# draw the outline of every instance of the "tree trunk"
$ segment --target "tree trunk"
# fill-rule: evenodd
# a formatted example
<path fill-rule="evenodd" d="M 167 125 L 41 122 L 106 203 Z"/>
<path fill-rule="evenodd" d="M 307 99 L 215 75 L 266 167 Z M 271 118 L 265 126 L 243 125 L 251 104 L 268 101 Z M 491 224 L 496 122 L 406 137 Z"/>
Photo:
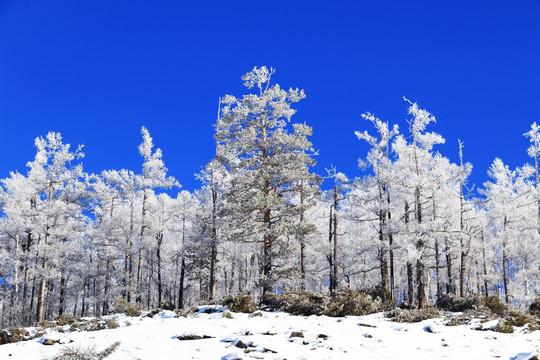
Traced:
<path fill-rule="evenodd" d="M 134 227 L 134 199 L 131 199 L 130 216 L 130 229 L 127 241 L 128 245 L 127 266 L 127 273 L 126 275 L 128 279 L 127 282 L 127 295 L 126 300 L 128 303 L 131 302 L 132 295 L 133 277 L 133 243 L 132 238 Z"/>
<path fill-rule="evenodd" d="M 382 300 L 385 301 L 387 300 L 388 286 L 389 279 L 388 278 L 388 264 L 385 257 L 384 251 L 381 249 L 379 249 L 379 256 L 378 254 L 380 264 L 381 282 L 381 292 Z"/>
<path fill-rule="evenodd" d="M 390 271 L 390 276 L 389 280 L 390 290 L 390 294 L 392 302 L 394 302 L 395 296 L 394 294 L 395 288 L 394 263 L 393 244 L 393 235 L 391 232 L 388 236 L 389 242 L 389 249 Z M 387 202 L 388 208 L 390 208 L 390 195 L 388 191 L 387 193 Z M 388 221 L 391 222 L 391 212 L 389 209 L 388 213 Z"/>
<path fill-rule="evenodd" d="M 334 218 L 333 225 L 334 223 L 333 236 L 334 240 L 333 253 L 333 265 L 334 267 L 333 274 L 334 280 L 333 278 L 334 288 L 334 296 L 338 289 L 339 285 L 338 278 L 338 226 L 337 213 L 338 205 L 337 188 L 337 184 L 334 187 Z"/>
<path fill-rule="evenodd" d="M 488 289 L 487 272 L 487 266 L 485 250 L 484 238 L 483 231 L 481 232 L 482 248 L 483 263 L 484 283 L 484 296 L 487 298 L 489 295 Z"/>
<path fill-rule="evenodd" d="M 464 209 L 463 200 L 464 202 L 463 195 L 463 184 L 460 180 L 460 245 L 461 249 L 460 262 L 460 297 L 464 298 L 465 294 L 465 289 L 464 291 L 466 268 L 466 261 L 467 253 L 465 247 L 463 238 L 464 226 Z"/>
<path fill-rule="evenodd" d="M 538 154 L 535 154 L 535 172 L 536 188 L 537 194 L 540 193 L 540 178 L 539 163 L 539 159 Z M 540 236 L 540 198 L 538 198 L 537 201 L 537 226 L 538 230 L 537 231 Z"/>
<path fill-rule="evenodd" d="M 331 251 L 328 255 L 327 253 L 327 259 L 329 263 L 329 290 L 330 294 L 336 293 L 335 292 L 335 288 L 333 270 L 334 272 L 333 261 L 333 255 Z M 329 244 L 333 243 L 332 242 L 333 236 L 333 205 L 330 206 L 329 219 Z"/>
<path fill-rule="evenodd" d="M 84 281 L 83 288 L 83 293 L 81 305 L 81 315 L 79 316 L 83 317 L 85 316 L 87 293 L 87 286 L 88 282 L 86 278 Z"/>
<path fill-rule="evenodd" d="M 23 299 L 23 311 L 27 311 L 26 307 L 28 294 L 29 278 L 29 253 L 32 239 L 31 234 L 29 231 L 27 239 L 27 243 L 24 247 L 25 254 L 24 271 L 24 276 Z M 31 307 L 27 313 L 33 313 Z M 32 296 L 33 298 L 33 293 Z"/>
<path fill-rule="evenodd" d="M 110 262 L 108 258 L 107 257 L 106 264 L 106 272 L 105 276 L 104 293 L 102 309 L 102 314 L 103 316 L 108 315 L 109 311 L 109 301 L 110 281 Z"/>
<path fill-rule="evenodd" d="M 380 287 L 382 299 L 384 302 L 386 299 L 386 295 L 388 291 L 388 264 L 386 258 L 385 242 L 384 235 L 384 231 L 386 220 L 386 210 L 383 210 L 382 206 L 383 204 L 383 191 L 385 190 L 384 186 L 379 186 L 379 210 L 378 208 L 379 226 L 378 230 L 379 242 L 378 255 L 377 255 L 379 262 L 379 267 L 381 279 Z"/>
<path fill-rule="evenodd" d="M 265 233 L 264 236 L 263 263 L 263 288 L 262 293 L 263 297 L 267 292 L 271 292 L 272 288 L 270 280 L 272 268 L 272 263 L 271 254 L 273 239 L 269 233 Z M 263 218 L 264 228 L 269 232 L 271 228 L 271 209 L 265 209 L 263 213 Z M 270 193 L 270 180 L 266 178 L 264 188 L 264 194 L 265 198 L 268 198 Z M 266 148 L 264 151 L 263 157 L 266 158 Z"/>
<path fill-rule="evenodd" d="M 465 290 L 464 286 L 465 284 L 466 264 L 466 257 L 467 257 L 466 253 L 462 251 L 461 253 L 460 262 L 460 297 L 464 297 L 465 295 Z"/>
<path fill-rule="evenodd" d="M 182 246 L 181 259 L 180 280 L 178 292 L 178 307 L 179 309 L 183 309 L 184 303 L 184 292 L 185 270 L 185 232 L 186 228 L 185 223 L 186 219 L 185 217 L 185 213 L 184 211 L 184 215 L 182 218 Z"/>
<path fill-rule="evenodd" d="M 448 279 L 447 280 L 446 289 L 446 293 L 449 294 L 455 294 L 455 289 L 453 284 L 452 265 L 452 259 L 451 254 L 449 249 L 448 240 L 446 240 L 446 248 L 445 250 L 446 254 L 447 274 Z"/>
<path fill-rule="evenodd" d="M 151 307 L 151 288 L 153 275 L 153 271 L 154 267 L 153 262 L 154 260 L 150 253 L 150 250 L 147 250 L 146 253 L 147 263 L 150 262 L 149 265 L 149 269 L 147 270 L 146 289 L 146 298 L 147 308 L 150 309 Z"/>
<path fill-rule="evenodd" d="M 143 198 L 142 209 L 141 222 L 140 239 L 138 257 L 137 280 L 137 303 L 141 304 L 142 296 L 142 278 L 143 262 L 144 258 L 143 256 L 144 240 L 144 236 L 146 227 L 145 223 L 146 211 L 146 205 L 148 196 L 146 187 L 143 191 Z"/>
<path fill-rule="evenodd" d="M 414 287 L 413 272 L 413 268 L 411 263 L 407 261 L 407 272 L 408 296 L 408 303 L 411 305 L 415 304 L 414 303 Z"/>
<path fill-rule="evenodd" d="M 508 261 L 506 253 L 506 234 L 507 218 L 505 215 L 504 220 L 504 233 L 502 254 L 503 268 L 503 285 L 505 292 L 505 301 L 508 305 L 509 303 L 509 295 L 508 282 L 507 275 Z"/>
<path fill-rule="evenodd" d="M 43 272 L 42 277 L 40 283 L 40 288 L 38 296 L 37 313 L 37 321 L 39 322 L 43 322 L 44 318 L 44 303 L 46 292 L 46 275 L 48 263 L 46 259 L 44 259 L 43 262 L 43 267 L 42 265 Z"/>
<path fill-rule="evenodd" d="M 271 274 L 271 250 L 272 240 L 270 235 L 265 234 L 264 237 L 263 261 L 263 297 L 267 292 L 271 292 L 272 288 L 269 278 Z M 269 209 L 265 215 L 265 221 L 270 218 L 270 212 Z"/>
<path fill-rule="evenodd" d="M 183 254 L 182 257 L 180 275 L 179 292 L 178 303 L 178 307 L 179 309 L 183 309 L 184 305 L 184 289 L 185 269 L 185 260 Z"/>
<path fill-rule="evenodd" d="M 502 253 L 503 261 L 503 285 L 505 293 L 505 300 L 506 304 L 510 304 L 510 299 L 508 287 L 507 270 L 508 264 L 508 260 L 506 254 L 506 252 L 503 248 L 503 255 Z"/>
<path fill-rule="evenodd" d="M 40 284 L 40 288 L 38 296 L 37 313 L 37 321 L 41 323 L 44 319 L 44 307 L 46 291 L 46 282 L 48 263 L 46 250 L 43 255 L 42 275 Z M 49 232 L 49 227 L 47 226 L 44 240 L 45 248 L 47 248 L 48 244 L 49 235 L 48 230 Z"/>
<path fill-rule="evenodd" d="M 435 259 L 436 281 L 436 287 L 437 299 L 439 299 L 442 294 L 442 290 L 440 274 L 440 262 L 439 243 L 438 236 L 435 240 Z M 435 197 L 435 193 L 432 193 L 432 205 L 433 221 L 435 222 L 437 218 L 437 211 Z"/>
<path fill-rule="evenodd" d="M 395 293 L 394 295 L 395 289 L 395 285 L 394 264 L 394 256 L 392 248 L 393 239 L 392 235 L 389 236 L 390 248 L 389 252 L 390 264 L 390 291 L 391 301 L 395 303 Z"/>
<path fill-rule="evenodd" d="M 211 247 L 210 270 L 210 275 L 209 288 L 210 300 L 215 303 L 216 297 L 216 282 L 215 275 L 216 271 L 217 253 L 217 229 L 216 225 L 217 211 L 217 192 L 214 185 L 212 183 L 212 232 Z"/>
<path fill-rule="evenodd" d="M 306 282 L 305 277 L 306 279 L 305 260 L 305 245 L 304 222 L 304 200 L 303 181 L 301 181 L 300 187 L 300 207 L 301 205 L 300 222 L 299 240 L 300 246 L 300 288 L 301 292 L 305 291 Z"/>
<path fill-rule="evenodd" d="M 157 263 L 158 291 L 158 307 L 162 307 L 162 286 L 161 265 L 161 245 L 163 238 L 163 233 L 161 232 L 156 235 L 157 243 L 156 255 L 157 259 Z"/>
<path fill-rule="evenodd" d="M 61 272 L 60 285 L 59 304 L 59 308 L 58 313 L 60 316 L 64 313 L 65 305 L 65 294 L 66 282 L 65 273 L 63 269 Z"/>
<path fill-rule="evenodd" d="M 414 290 L 413 269 L 412 265 L 408 260 L 406 265 L 407 271 L 407 287 L 408 291 L 407 296 L 409 305 L 413 305 L 414 303 Z M 409 222 L 409 204 L 406 200 L 405 202 L 404 217 L 405 224 L 407 225 Z"/>
<path fill-rule="evenodd" d="M 421 238 L 417 240 L 416 245 L 420 255 L 417 261 L 416 269 L 417 271 L 417 292 L 418 308 L 423 309 L 425 305 L 425 287 L 424 270 L 424 266 L 423 262 L 422 255 L 424 244 L 423 240 Z M 422 223 L 422 217 L 421 194 L 420 189 L 418 186 L 416 189 L 416 219 L 419 225 Z M 422 236 L 422 234 L 417 234 L 417 236 Z"/>
<path fill-rule="evenodd" d="M 35 295 L 36 285 L 36 277 L 34 274 L 32 281 L 32 288 L 30 302 L 29 314 L 33 314 L 32 313 L 34 309 L 33 308 Z M 33 321 L 32 316 L 33 315 L 29 315 L 28 319 L 30 323 L 31 322 Z"/>
<path fill-rule="evenodd" d="M 232 294 L 234 290 L 234 279 L 236 275 L 236 268 L 235 263 L 236 265 L 236 259 L 234 259 L 230 262 L 231 266 L 231 271 L 229 280 L 228 284 L 226 281 L 225 286 L 228 290 L 229 291 L 227 292 Z"/>
<path fill-rule="evenodd" d="M 417 259 L 417 290 L 418 308 L 422 310 L 425 306 L 426 302 L 425 284 L 424 273 L 424 264 L 422 258 Z"/>
<path fill-rule="evenodd" d="M 439 246 L 439 242 L 437 238 L 435 241 L 435 252 L 436 272 L 436 280 L 437 286 L 436 284 L 437 290 L 437 297 L 439 300 L 442 294 L 442 288 L 440 272 L 440 261 Z"/>

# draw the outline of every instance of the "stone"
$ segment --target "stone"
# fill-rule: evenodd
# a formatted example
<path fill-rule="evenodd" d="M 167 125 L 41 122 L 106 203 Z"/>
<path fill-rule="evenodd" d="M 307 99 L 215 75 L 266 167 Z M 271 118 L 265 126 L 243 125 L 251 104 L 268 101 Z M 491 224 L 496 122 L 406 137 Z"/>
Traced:
<path fill-rule="evenodd" d="M 214 337 L 207 335 L 201 335 L 185 334 L 187 335 L 183 335 L 177 336 L 177 339 L 182 341 L 189 340 L 209 339 Z"/>
<path fill-rule="evenodd" d="M 246 349 L 248 348 L 248 345 L 240 340 L 239 338 L 234 344 L 237 348 Z"/>
<path fill-rule="evenodd" d="M 42 344 L 48 346 L 53 345 L 59 342 L 59 340 L 57 339 L 45 338 L 47 339 L 44 339 Z"/>

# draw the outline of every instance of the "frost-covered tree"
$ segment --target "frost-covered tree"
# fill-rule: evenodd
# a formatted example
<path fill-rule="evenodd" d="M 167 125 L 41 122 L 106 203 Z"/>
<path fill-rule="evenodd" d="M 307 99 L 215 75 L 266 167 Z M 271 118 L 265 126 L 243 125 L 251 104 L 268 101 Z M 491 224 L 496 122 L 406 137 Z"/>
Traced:
<path fill-rule="evenodd" d="M 397 159 L 394 168 L 399 177 L 400 191 L 404 201 L 404 226 L 407 239 L 404 244 L 408 252 L 407 275 L 409 286 L 409 302 L 411 299 L 412 267 L 416 262 L 416 294 L 418 306 L 422 308 L 426 302 L 426 294 L 425 253 L 430 242 L 430 232 L 428 231 L 430 219 L 426 212 L 426 201 L 430 195 L 428 189 L 431 179 L 429 175 L 433 164 L 433 146 L 444 143 L 444 139 L 439 134 L 426 132 L 426 128 L 430 123 L 435 122 L 435 117 L 426 110 L 420 109 L 417 104 L 404 99 L 410 104 L 408 112 L 412 117 L 409 121 L 409 128 L 411 139 L 410 144 L 401 134 L 396 140 L 393 147 L 397 155 Z"/>
<path fill-rule="evenodd" d="M 142 287 L 144 253 L 145 245 L 145 232 L 148 227 L 147 220 L 147 204 L 149 193 L 155 189 L 167 189 L 180 186 L 175 178 L 167 175 L 168 170 L 165 166 L 162 157 L 161 149 L 158 148 L 154 150 L 154 144 L 149 132 L 144 126 L 141 130 L 143 141 L 139 147 L 139 152 L 143 158 L 142 174 L 138 175 L 138 186 L 142 192 L 142 199 L 141 220 L 138 250 L 137 283 L 137 302 L 141 302 L 141 298 L 143 290 Z"/>
<path fill-rule="evenodd" d="M 531 125 L 531 129 L 523 135 L 530 139 L 531 144 L 527 150 L 529 156 L 534 159 L 535 179 L 535 184 L 537 203 L 537 222 L 538 232 L 540 235 L 540 174 L 539 170 L 540 152 L 540 127 L 535 122 Z"/>
<path fill-rule="evenodd" d="M 223 166 L 213 159 L 196 176 L 203 184 L 202 188 L 198 193 L 199 199 L 203 208 L 207 209 L 209 214 L 208 221 L 209 233 L 210 237 L 209 242 L 210 246 L 209 267 L 209 287 L 208 292 L 209 300 L 216 301 L 217 281 L 217 263 L 218 247 L 221 242 L 218 234 L 222 218 L 219 214 L 223 212 L 223 196 L 224 188 L 228 178 L 228 174 Z"/>
<path fill-rule="evenodd" d="M 34 160 L 27 164 L 28 170 L 27 178 L 23 180 L 19 174 L 11 173 L 11 179 L 4 182 L 9 194 L 16 196 L 15 202 L 21 205 L 21 209 L 25 214 L 26 220 L 19 225 L 25 226 L 23 231 L 27 233 L 25 245 L 19 242 L 16 247 L 23 246 L 27 251 L 32 245 L 35 250 L 35 258 L 36 276 L 39 280 L 36 314 L 37 321 L 43 321 L 45 317 L 45 303 L 48 290 L 47 282 L 56 276 L 60 275 L 60 307 L 62 308 L 64 300 L 66 277 L 68 272 L 65 252 L 72 242 L 82 241 L 82 232 L 85 222 L 83 211 L 85 194 L 84 174 L 81 164 L 72 165 L 73 162 L 83 157 L 81 146 L 72 152 L 69 144 L 64 144 L 59 133 L 49 132 L 45 138 L 41 137 L 36 138 L 35 145 L 37 152 Z M 13 207 L 9 206 L 4 209 L 8 218 L 12 215 L 18 216 L 23 214 L 10 211 Z M 16 190 L 13 186 L 24 183 L 24 189 Z M 20 240 L 21 231 L 17 231 L 14 236 Z M 13 206 L 11 201 L 5 203 Z"/>
<path fill-rule="evenodd" d="M 244 84 L 248 89 L 256 88 L 259 93 L 244 95 L 241 99 L 228 94 L 221 101 L 220 115 L 217 122 L 215 138 L 217 143 L 216 159 L 231 173 L 231 182 L 225 194 L 227 208 L 236 218 L 234 233 L 237 238 L 262 243 L 262 279 L 263 293 L 271 290 L 274 277 L 273 261 L 277 255 L 276 249 L 285 249 L 278 243 L 286 240 L 286 235 L 295 233 L 298 224 L 296 220 L 302 211 L 302 206 L 291 201 L 300 186 L 317 183 L 317 177 L 309 171 L 315 162 L 312 158 L 314 151 L 308 138 L 312 133 L 312 128 L 304 124 L 290 124 L 291 118 L 295 111 L 291 106 L 305 97 L 303 90 L 294 89 L 284 90 L 277 85 L 269 86 L 274 69 L 256 68 L 243 76 Z"/>
<path fill-rule="evenodd" d="M 389 225 L 392 220 L 392 212 L 390 208 L 391 200 L 390 190 L 394 178 L 392 172 L 392 161 L 390 157 L 392 139 L 399 134 L 398 125 L 390 126 L 388 122 L 383 122 L 372 114 L 368 113 L 361 116 L 371 122 L 375 128 L 376 132 L 375 136 L 370 135 L 367 131 L 362 132 L 356 131 L 357 139 L 366 141 L 371 147 L 366 159 L 358 161 L 361 167 L 369 167 L 373 172 L 373 177 L 370 186 L 372 192 L 366 191 L 367 199 L 364 197 L 365 201 L 370 204 L 371 210 L 378 219 L 378 241 L 379 239 L 377 258 L 380 264 L 381 283 L 380 286 L 383 299 L 389 291 L 391 297 L 393 298 L 394 294 L 394 273 L 393 234 Z M 359 184 L 357 179 L 357 187 L 367 185 L 366 180 Z M 387 259 L 387 253 L 390 255 Z"/>
<path fill-rule="evenodd" d="M 500 159 L 496 158 L 490 168 L 489 174 L 493 181 L 486 182 L 481 192 L 485 195 L 486 199 L 485 203 L 490 223 L 492 249 L 495 253 L 498 262 L 497 267 L 500 278 L 499 287 L 503 290 L 506 303 L 523 298 L 522 294 L 526 296 L 530 294 L 531 283 L 535 281 L 535 273 L 530 271 L 531 263 L 531 255 L 538 251 L 537 241 L 530 241 L 537 238 L 536 217 L 536 212 L 530 211 L 536 207 L 536 198 L 532 197 L 530 178 L 535 171 L 532 167 L 526 166 L 512 170 Z"/>
<path fill-rule="evenodd" d="M 110 188 L 111 195 L 97 193 L 97 196 L 106 196 L 104 197 L 98 197 L 99 201 L 107 203 L 107 196 L 118 197 L 118 203 L 113 209 L 112 215 L 116 219 L 113 226 L 118 229 L 121 243 L 119 246 L 123 255 L 123 261 L 122 272 L 119 274 L 121 279 L 122 297 L 129 302 L 132 300 L 132 294 L 134 290 L 134 268 L 135 242 L 137 235 L 137 226 L 140 222 L 139 216 L 140 212 L 140 205 L 138 199 L 139 192 L 137 186 L 137 175 L 132 171 L 123 169 L 119 171 L 115 170 L 111 170 L 103 171 L 101 175 L 104 181 Z"/>

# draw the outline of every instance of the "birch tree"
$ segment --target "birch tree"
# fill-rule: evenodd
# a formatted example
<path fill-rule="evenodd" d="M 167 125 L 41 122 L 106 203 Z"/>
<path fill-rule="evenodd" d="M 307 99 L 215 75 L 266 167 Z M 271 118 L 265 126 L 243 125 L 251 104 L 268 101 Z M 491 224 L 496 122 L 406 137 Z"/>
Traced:
<path fill-rule="evenodd" d="M 162 157 L 161 149 L 158 148 L 154 150 L 154 144 L 149 132 L 144 126 L 141 130 L 143 141 L 139 147 L 139 152 L 143 158 L 142 174 L 138 178 L 138 185 L 142 192 L 142 200 L 141 221 L 139 237 L 138 252 L 137 281 L 137 302 L 141 303 L 142 290 L 143 265 L 144 257 L 143 253 L 145 246 L 145 232 L 148 227 L 147 220 L 147 204 L 150 191 L 157 189 L 167 189 L 180 186 L 177 180 L 173 177 L 167 175 L 168 170 L 165 166 Z"/>

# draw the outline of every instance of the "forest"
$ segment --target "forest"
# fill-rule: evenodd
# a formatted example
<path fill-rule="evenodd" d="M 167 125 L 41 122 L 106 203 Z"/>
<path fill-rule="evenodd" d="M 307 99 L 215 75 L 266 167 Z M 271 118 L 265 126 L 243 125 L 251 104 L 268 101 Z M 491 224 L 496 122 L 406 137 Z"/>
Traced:
<path fill-rule="evenodd" d="M 307 292 L 332 295 L 345 288 L 378 292 L 383 301 L 409 304 L 421 308 L 434 303 L 442 295 L 499 297 L 513 309 L 525 308 L 536 299 L 540 278 L 540 127 L 535 122 L 524 136 L 531 140 L 527 152 L 532 162 L 512 170 L 500 159 L 494 159 L 482 188 L 470 189 L 468 181 L 473 166 L 464 161 L 462 143 L 459 147 L 459 163 L 454 163 L 437 151 L 437 146 L 446 142 L 442 135 L 431 131 L 436 116 L 405 98 L 409 116 L 406 131 L 367 112 L 363 115 L 366 131 L 356 131 L 357 140 L 369 144 L 368 154 L 358 154 L 360 167 L 365 170 L 361 178 L 351 178 L 330 168 L 327 174 L 314 174 L 316 146 L 309 141 L 313 129 L 308 124 L 294 123 L 294 105 L 305 97 L 303 89 L 283 89 L 270 81 L 275 69 L 256 67 L 241 78 L 248 91 L 240 97 L 222 96 L 215 128 L 215 154 L 197 175 L 201 187 L 192 192 L 180 189 L 181 180 L 169 176 L 161 152 L 145 127 L 141 131 L 141 169 L 105 170 L 98 174 L 89 174 L 83 169 L 84 148 L 69 146 L 58 132 L 35 138 L 36 157 L 27 163 L 27 173 L 12 172 L 0 181 L 0 326 L 34 324 L 60 315 L 97 316 L 109 314 L 118 298 L 143 308 L 182 308 L 200 303 L 212 303 L 228 295 L 249 294 L 255 299 L 264 299 L 264 295 Z M 321 190 L 322 181 L 332 184 Z"/>

